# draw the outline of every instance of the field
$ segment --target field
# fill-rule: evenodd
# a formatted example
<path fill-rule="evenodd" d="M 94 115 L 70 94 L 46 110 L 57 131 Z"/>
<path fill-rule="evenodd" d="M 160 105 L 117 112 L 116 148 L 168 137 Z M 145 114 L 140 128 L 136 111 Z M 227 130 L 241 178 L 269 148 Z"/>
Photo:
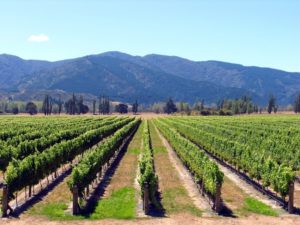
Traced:
<path fill-rule="evenodd" d="M 300 223 L 300 187 L 299 183 L 300 159 L 300 117 L 291 115 L 270 116 L 266 115 L 254 116 L 213 117 L 193 116 L 170 116 L 154 117 L 148 114 L 144 116 L 52 116 L 46 117 L 6 116 L 0 117 L 0 191 L 1 213 L 10 219 L 0 219 L 1 223 L 16 224 L 31 223 L 36 224 L 61 222 L 71 224 L 75 223 L 116 224 L 182 224 L 192 223 L 223 224 L 275 224 L 293 224 Z"/>

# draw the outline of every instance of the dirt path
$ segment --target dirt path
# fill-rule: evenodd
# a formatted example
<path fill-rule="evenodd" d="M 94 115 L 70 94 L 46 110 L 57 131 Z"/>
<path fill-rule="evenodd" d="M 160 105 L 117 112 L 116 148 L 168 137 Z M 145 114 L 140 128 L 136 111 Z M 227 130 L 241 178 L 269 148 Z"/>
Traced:
<path fill-rule="evenodd" d="M 237 174 L 233 172 L 229 169 L 219 163 L 208 155 L 211 159 L 217 163 L 220 169 L 228 179 L 242 190 L 248 195 L 259 200 L 265 204 L 273 208 L 274 209 L 278 210 L 282 213 L 286 213 L 285 212 L 282 208 L 275 200 L 271 199 L 266 195 L 264 195 L 238 176 Z"/>
<path fill-rule="evenodd" d="M 136 175 L 134 180 L 135 196 L 137 204 L 136 213 L 137 218 L 144 218 L 148 217 L 145 213 L 143 209 L 143 201 L 141 195 L 141 187 L 139 183 L 139 178 L 140 174 L 139 169 L 139 164 L 137 164 L 136 171 Z M 137 153 L 138 151 L 138 159 L 139 161 L 141 157 L 141 153 L 143 150 L 143 140 L 142 135 L 144 124 L 144 122 L 141 123 L 136 135 L 132 141 L 129 146 L 129 150 L 135 150 Z"/>
<path fill-rule="evenodd" d="M 167 158 L 169 162 L 168 163 L 174 169 L 172 173 L 173 174 L 165 174 L 169 177 L 164 178 L 168 180 L 173 179 L 177 179 L 173 177 L 177 177 L 178 181 L 173 180 L 173 185 L 174 185 L 178 186 L 180 182 L 184 187 L 184 188 L 187 192 L 189 197 L 192 201 L 195 206 L 202 211 L 203 211 L 203 216 L 211 216 L 214 214 L 209 203 L 208 202 L 205 198 L 201 196 L 197 187 L 193 180 L 193 179 L 191 175 L 184 166 L 166 139 L 159 132 L 156 127 L 155 130 L 157 133 L 161 141 L 167 152 Z M 156 162 L 160 162 L 161 158 L 160 160 L 157 156 Z"/>
<path fill-rule="evenodd" d="M 245 218 L 202 218 L 184 214 L 185 215 L 175 215 L 169 217 L 159 218 L 140 219 L 132 220 L 116 220 L 112 219 L 98 220 L 92 220 L 70 221 L 50 221 L 43 218 L 34 218 L 30 217 L 22 219 L 0 219 L 0 224 L 7 225 L 45 225 L 43 224 L 52 225 L 187 225 L 185 224 L 192 225 L 197 225 L 201 224 L 212 225 L 218 224 L 219 225 L 262 225 L 260 224 L 267 225 L 293 225 L 300 224 L 300 217 L 291 215 L 283 217 L 254 216 L 252 216 Z"/>
<path fill-rule="evenodd" d="M 140 126 L 130 142 L 114 173 L 111 178 L 107 187 L 106 187 L 102 197 L 99 200 L 94 212 L 92 213 L 91 218 L 95 219 L 112 218 L 136 218 L 136 198 L 135 181 L 138 164 L 138 160 L 140 152 L 141 142 L 142 137 L 141 136 L 142 131 Z"/>
<path fill-rule="evenodd" d="M 300 183 L 296 181 L 295 183 L 294 196 L 294 203 L 297 208 L 300 208 Z"/>

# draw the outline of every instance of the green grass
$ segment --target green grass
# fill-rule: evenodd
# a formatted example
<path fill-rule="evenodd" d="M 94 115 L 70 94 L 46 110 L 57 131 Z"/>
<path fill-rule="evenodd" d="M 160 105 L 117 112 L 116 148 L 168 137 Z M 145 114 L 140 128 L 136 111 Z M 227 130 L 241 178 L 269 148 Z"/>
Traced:
<path fill-rule="evenodd" d="M 132 148 L 130 149 L 129 149 L 126 151 L 130 154 L 140 154 L 141 150 L 140 149 Z"/>
<path fill-rule="evenodd" d="M 141 150 L 140 148 L 141 148 L 142 133 L 143 127 L 143 122 L 142 122 L 139 127 L 130 143 L 127 149 L 127 152 L 131 154 L 140 154 Z"/>
<path fill-rule="evenodd" d="M 135 199 L 135 191 L 133 187 L 125 187 L 113 192 L 109 198 L 99 200 L 98 204 L 94 212 L 91 216 L 91 219 L 103 219 L 107 218 L 124 219 L 131 219 L 135 217 L 135 210 L 136 206 Z"/>
<path fill-rule="evenodd" d="M 66 220 L 80 220 L 85 218 L 82 216 L 74 216 L 70 214 L 66 213 L 67 207 L 68 207 L 67 204 L 63 203 L 49 203 L 42 206 L 35 210 L 30 212 L 30 214 L 36 215 L 40 215 L 45 216 L 50 220 L 59 220 L 61 221 Z"/>
<path fill-rule="evenodd" d="M 154 154 L 159 153 L 167 153 L 167 151 L 165 147 L 153 147 L 153 152 Z"/>
<path fill-rule="evenodd" d="M 254 198 L 249 197 L 245 199 L 244 204 L 245 205 L 243 210 L 244 210 L 259 214 L 271 216 L 278 216 L 278 212 L 273 209 L 269 206 L 265 204 Z"/>
<path fill-rule="evenodd" d="M 30 212 L 30 214 L 46 216 L 50 220 L 56 220 L 61 221 L 91 219 L 103 219 L 107 218 L 122 219 L 130 219 L 135 218 L 135 210 L 136 206 L 135 199 L 135 192 L 134 188 L 130 187 L 125 187 L 113 192 L 109 198 L 105 199 L 100 199 L 97 205 L 95 211 L 91 215 L 87 217 L 83 216 L 74 216 L 66 212 L 68 206 L 64 203 L 52 203 L 46 204 Z"/>
<path fill-rule="evenodd" d="M 64 203 L 50 203 L 41 208 L 41 214 L 47 216 L 47 217 L 56 218 L 64 217 L 65 215 L 65 210 L 67 209 L 67 205 Z"/>
<path fill-rule="evenodd" d="M 182 187 L 175 187 L 177 188 L 173 188 L 165 190 L 163 196 L 162 203 L 167 213 L 167 214 L 186 213 L 191 213 L 192 215 L 199 216 L 199 218 L 202 214 L 201 210 L 200 210 L 196 207 L 195 207 L 193 203 L 188 201 L 187 199 L 187 195 L 186 190 Z"/>

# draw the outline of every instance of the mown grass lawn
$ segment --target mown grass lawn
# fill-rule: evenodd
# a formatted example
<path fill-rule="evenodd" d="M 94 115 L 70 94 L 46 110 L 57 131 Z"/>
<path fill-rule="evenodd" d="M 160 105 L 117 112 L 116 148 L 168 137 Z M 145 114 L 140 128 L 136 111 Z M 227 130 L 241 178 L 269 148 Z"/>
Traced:
<path fill-rule="evenodd" d="M 244 210 L 246 210 L 255 213 L 270 216 L 278 216 L 278 212 L 262 202 L 254 198 L 250 197 L 249 197 L 245 199 L 244 204 Z"/>
<path fill-rule="evenodd" d="M 91 216 L 89 217 L 92 219 L 103 219 L 107 218 L 124 219 L 130 219 L 135 218 L 136 203 L 135 198 L 135 189 L 132 187 L 126 187 L 121 189 L 114 191 L 113 192 L 109 198 L 101 199 L 98 203 L 95 210 Z"/>

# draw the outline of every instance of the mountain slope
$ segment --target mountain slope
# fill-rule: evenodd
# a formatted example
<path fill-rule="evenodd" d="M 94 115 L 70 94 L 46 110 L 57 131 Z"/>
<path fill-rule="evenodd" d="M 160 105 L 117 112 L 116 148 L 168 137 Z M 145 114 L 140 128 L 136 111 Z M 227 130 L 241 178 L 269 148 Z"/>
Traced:
<path fill-rule="evenodd" d="M 105 93 L 115 100 L 128 102 L 132 102 L 136 99 L 144 103 L 151 103 L 157 101 L 164 101 L 167 97 L 172 97 L 177 100 L 182 100 L 192 102 L 201 97 L 205 98 L 208 102 L 213 102 L 223 97 L 237 97 L 247 92 L 236 88 L 226 88 L 206 82 L 196 82 L 171 75 L 162 71 L 154 70 L 130 61 L 104 55 L 97 56 L 88 56 L 74 60 L 50 70 L 40 71 L 32 75 L 21 80 L 17 86 L 20 91 L 45 89 L 62 90 L 69 92 L 75 92 L 88 93 L 98 95 L 101 93 Z"/>
<path fill-rule="evenodd" d="M 285 104 L 294 100 L 292 99 L 296 92 L 300 91 L 300 73 L 291 73 L 275 69 L 255 67 L 247 67 L 237 64 L 214 61 L 196 62 L 177 57 L 164 56 L 158 55 L 149 55 L 144 57 L 145 61 L 154 66 L 159 68 L 168 73 L 191 80 L 211 82 L 226 87 L 233 87 L 245 89 L 257 95 L 266 102 L 269 95 L 271 93 L 275 94 L 280 104 Z"/>
<path fill-rule="evenodd" d="M 265 104 L 270 93 L 275 94 L 280 104 L 287 104 L 292 102 L 295 95 L 300 89 L 300 73 L 292 73 L 268 68 L 248 67 L 236 64 L 214 61 L 197 62 L 173 56 L 149 55 L 143 57 L 130 55 L 118 52 L 107 52 L 97 55 L 93 55 L 61 61 L 52 62 L 33 60 L 25 60 L 11 55 L 0 55 L 0 89 L 12 93 L 19 98 L 26 99 L 27 93 L 41 93 L 48 90 L 58 93 L 59 91 L 91 94 L 96 96 L 101 93 L 109 95 L 112 99 L 127 102 L 131 102 L 136 99 L 144 103 L 151 103 L 155 101 L 163 101 L 169 97 L 179 100 L 192 102 L 198 99 L 203 99 L 207 102 L 215 102 L 222 98 L 235 98 L 245 94 L 251 95 L 257 103 Z"/>

